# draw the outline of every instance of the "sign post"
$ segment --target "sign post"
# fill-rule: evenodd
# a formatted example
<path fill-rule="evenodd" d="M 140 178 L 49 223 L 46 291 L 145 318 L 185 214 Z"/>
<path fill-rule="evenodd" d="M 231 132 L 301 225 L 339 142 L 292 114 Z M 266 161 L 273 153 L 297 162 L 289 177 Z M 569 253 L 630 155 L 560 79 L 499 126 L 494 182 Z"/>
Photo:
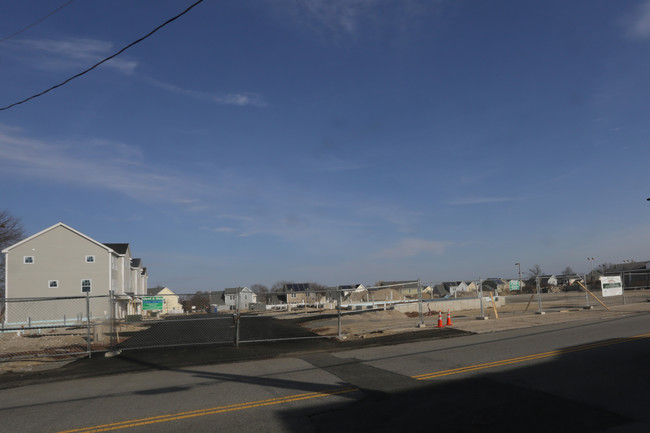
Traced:
<path fill-rule="evenodd" d="M 86 303 L 87 325 L 87 347 L 88 357 L 91 358 L 91 351 L 90 328 L 90 312 L 89 299 L 89 295 L 91 291 L 91 280 L 81 280 L 81 292 L 86 294 Z"/>
<path fill-rule="evenodd" d="M 511 291 L 519 291 L 520 289 L 520 281 L 518 280 L 510 280 L 509 285 L 510 292 Z"/>

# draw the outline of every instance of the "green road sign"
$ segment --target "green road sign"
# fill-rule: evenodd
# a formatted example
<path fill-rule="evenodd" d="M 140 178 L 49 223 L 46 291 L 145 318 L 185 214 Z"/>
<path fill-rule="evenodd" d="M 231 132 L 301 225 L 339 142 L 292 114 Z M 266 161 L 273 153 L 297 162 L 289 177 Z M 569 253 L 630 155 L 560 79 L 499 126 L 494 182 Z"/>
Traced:
<path fill-rule="evenodd" d="M 509 282 L 510 286 L 510 290 L 512 291 L 516 291 L 520 290 L 519 280 L 512 280 Z"/>
<path fill-rule="evenodd" d="M 157 296 L 155 297 L 143 297 L 142 302 L 142 311 L 148 311 L 163 310 L 163 296 Z"/>

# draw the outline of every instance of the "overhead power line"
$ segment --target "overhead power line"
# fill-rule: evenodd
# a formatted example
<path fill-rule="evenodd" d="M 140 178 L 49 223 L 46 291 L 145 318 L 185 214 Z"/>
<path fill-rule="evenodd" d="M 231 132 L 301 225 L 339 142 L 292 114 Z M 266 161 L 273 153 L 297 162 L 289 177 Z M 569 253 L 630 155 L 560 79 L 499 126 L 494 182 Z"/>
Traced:
<path fill-rule="evenodd" d="M 198 0 L 179 14 L 171 18 L 155 28 L 144 36 L 132 42 L 115 53 L 110 56 L 103 59 L 92 66 L 81 72 L 41 92 L 7 106 L 0 108 L 0 112 L 24 103 L 41 96 L 51 91 L 64 85 L 77 78 L 82 76 L 96 68 L 102 64 L 118 56 L 131 47 L 143 41 L 155 33 L 159 30 L 187 13 L 196 6 L 205 0 Z"/>
<path fill-rule="evenodd" d="M 56 13 L 70 4 L 75 0 L 69 0 L 51 12 L 27 26 L 11 34 L 0 39 L 0 43 L 12 38 L 26 31 L 40 23 Z"/>

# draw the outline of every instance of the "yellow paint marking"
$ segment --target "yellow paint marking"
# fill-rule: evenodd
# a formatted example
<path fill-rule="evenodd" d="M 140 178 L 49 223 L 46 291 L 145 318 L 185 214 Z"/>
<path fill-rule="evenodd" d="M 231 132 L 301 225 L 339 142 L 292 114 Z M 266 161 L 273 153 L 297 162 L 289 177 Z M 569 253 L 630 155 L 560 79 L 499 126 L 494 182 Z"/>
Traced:
<path fill-rule="evenodd" d="M 346 387 L 328 391 L 300 394 L 277 398 L 197 410 L 113 423 L 58 432 L 59 433 L 93 433 L 110 431 L 140 426 L 173 421 L 196 417 L 236 411 L 280 404 L 358 391 L 357 387 Z M 633 337 L 621 338 L 609 341 L 582 345 L 571 348 L 555 350 L 547 352 L 463 367 L 418 375 L 411 377 L 418 380 L 424 380 L 512 364 L 520 363 L 564 354 L 633 341 L 641 339 L 650 338 L 650 333 Z"/>
<path fill-rule="evenodd" d="M 547 352 L 525 356 L 469 366 L 412 376 L 412 378 L 419 380 L 426 380 L 451 375 L 474 371 L 523 362 L 551 357 L 573 352 L 575 352 L 627 342 L 650 337 L 650 333 L 633 337 L 625 338 L 621 338 L 609 341 L 582 345 L 570 348 L 555 350 Z"/>
<path fill-rule="evenodd" d="M 292 402 L 358 391 L 359 388 L 349 387 L 328 391 L 300 394 L 277 398 L 210 408 L 165 415 L 113 423 L 83 428 L 62 431 L 57 433 L 90 433 L 103 432 L 159 423 L 222 413 Z"/>

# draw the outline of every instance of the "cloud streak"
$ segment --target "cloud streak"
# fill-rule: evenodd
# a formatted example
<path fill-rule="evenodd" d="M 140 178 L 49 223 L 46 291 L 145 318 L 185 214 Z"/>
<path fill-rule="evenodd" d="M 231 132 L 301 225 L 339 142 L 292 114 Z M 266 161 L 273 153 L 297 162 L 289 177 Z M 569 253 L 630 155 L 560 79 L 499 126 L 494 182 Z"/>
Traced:
<path fill-rule="evenodd" d="M 151 78 L 146 81 L 157 87 L 172 93 L 196 99 L 224 105 L 247 106 L 266 107 L 267 103 L 259 94 L 248 92 L 221 94 L 191 90 L 183 88 Z"/>
<path fill-rule="evenodd" d="M 650 38 L 650 1 L 646 1 L 637 7 L 636 13 L 624 20 L 624 25 L 627 29 L 627 35 L 633 38 L 640 39 L 646 39 Z"/>
<path fill-rule="evenodd" d="M 468 197 L 466 198 L 461 198 L 455 199 L 450 202 L 451 205 L 472 205 L 483 204 L 500 203 L 516 201 L 521 200 L 517 198 L 507 197 Z"/>
<path fill-rule="evenodd" d="M 436 13 L 441 7 L 442 1 L 398 0 L 306 0 L 298 2 L 282 2 L 275 1 L 274 4 L 282 4 L 295 20 L 302 23 L 317 23 L 319 27 L 324 27 L 334 34 L 351 35 L 359 33 L 369 25 L 375 27 L 407 28 L 413 26 L 423 17 L 430 17 L 432 13 Z M 395 12 L 386 14 L 386 9 Z M 430 20 L 426 19 L 427 24 L 431 24 Z"/>
<path fill-rule="evenodd" d="M 35 68 L 48 70 L 55 69 L 63 70 L 83 68 L 93 65 L 112 54 L 114 50 L 112 43 L 93 39 L 77 38 L 67 38 L 65 39 L 30 39 L 13 41 L 8 45 L 20 54 L 17 54 Z M 132 74 L 138 65 L 137 61 L 123 57 L 111 59 L 103 65 L 124 74 Z"/>
<path fill-rule="evenodd" d="M 130 197 L 140 202 L 152 201 L 173 203 L 179 205 L 187 205 L 198 202 L 194 191 L 202 189 L 200 184 L 182 177 L 157 170 L 144 163 L 142 153 L 138 148 L 119 143 L 102 140 L 90 140 L 86 143 L 49 143 L 23 136 L 18 130 L 0 126 L 0 160 L 5 172 L 25 177 L 115 191 Z M 84 179 L 81 185 L 79 179 Z"/>

